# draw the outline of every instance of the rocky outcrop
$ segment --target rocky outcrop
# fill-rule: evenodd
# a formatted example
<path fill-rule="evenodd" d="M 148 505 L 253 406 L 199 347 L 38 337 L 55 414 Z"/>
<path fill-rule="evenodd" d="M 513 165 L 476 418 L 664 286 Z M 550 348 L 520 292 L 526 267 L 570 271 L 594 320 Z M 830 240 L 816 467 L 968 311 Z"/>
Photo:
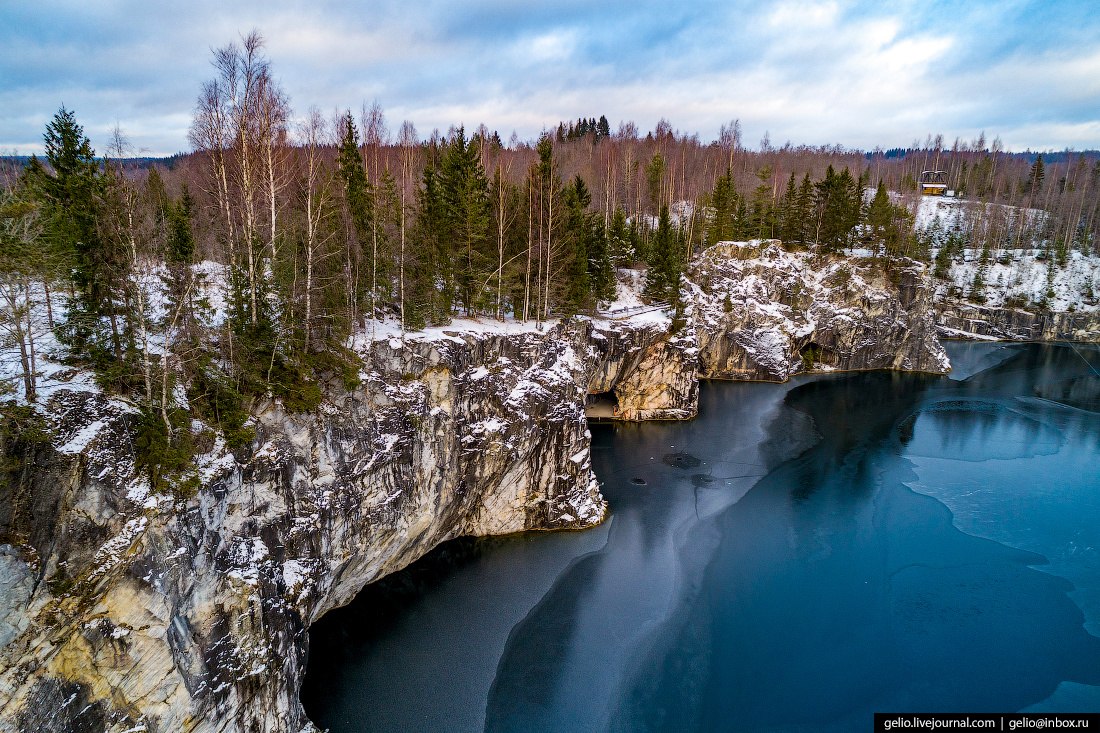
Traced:
<path fill-rule="evenodd" d="M 739 247 L 722 244 L 703 253 L 689 274 L 686 317 L 676 325 L 663 313 L 649 312 L 619 321 L 576 318 L 543 332 L 446 329 L 407 338 L 375 338 L 361 348 L 358 385 L 331 384 L 318 411 L 291 415 L 276 401 L 254 406 L 252 444 L 232 452 L 207 426 L 192 424 L 200 452 L 193 472 L 170 491 L 153 492 L 135 463 L 132 406 L 89 390 L 57 389 L 37 412 L 23 408 L 0 433 L 0 731 L 197 731 L 311 731 L 298 699 L 310 625 L 328 610 L 349 601 L 365 584 L 400 568 L 452 537 L 593 526 L 607 511 L 591 469 L 585 405 L 592 397 L 608 397 L 616 419 L 684 419 L 697 412 L 698 372 L 708 377 L 780 380 L 807 368 L 947 368 L 928 316 L 923 274 L 916 265 L 895 271 L 896 283 L 868 269 L 786 253 L 772 242 Z"/>
<path fill-rule="evenodd" d="M 685 329 L 676 334 L 669 333 L 670 321 L 662 315 L 653 318 L 624 322 L 593 321 L 589 333 L 594 365 L 588 384 L 589 394 L 613 394 L 614 409 L 609 417 L 622 420 L 652 420 L 685 419 L 696 416 L 698 403 L 697 350 L 694 329 Z"/>
<path fill-rule="evenodd" d="M 493 334 L 444 331 L 433 338 L 381 339 L 363 349 L 359 387 L 330 389 L 328 399 L 314 415 L 290 415 L 277 402 L 258 406 L 255 416 L 256 439 L 247 451 L 229 452 L 219 437 L 199 459 L 192 495 L 153 494 L 133 466 L 130 406 L 94 393 L 61 390 L 46 407 L 51 437 L 16 450 L 20 468 L 6 477 L 4 504 L 22 509 L 4 515 L 0 565 L 0 698 L 5 702 L 0 731 L 253 731 L 298 731 L 310 727 L 298 701 L 309 624 L 329 609 L 348 602 L 365 584 L 409 563 L 451 537 L 593 526 L 607 511 L 590 465 L 585 398 L 590 390 L 617 392 L 627 419 L 692 416 L 696 409 L 695 353 L 690 339 L 670 337 L 660 323 L 599 323 L 579 318 L 544 333 Z"/>
<path fill-rule="evenodd" d="M 1100 311 L 1095 310 L 1074 312 L 1031 311 L 1005 307 L 988 307 L 955 300 L 944 300 L 935 302 L 936 321 L 941 335 L 945 337 L 962 338 L 972 337 L 1019 341 L 1059 341 L 1100 342 Z"/>
<path fill-rule="evenodd" d="M 785 251 L 776 240 L 741 243 L 720 243 L 703 251 L 689 269 L 687 297 L 698 335 L 701 375 L 707 378 L 782 381 L 799 372 L 821 370 L 897 369 L 946 373 L 950 364 L 937 339 L 931 312 L 931 292 L 925 267 L 912 261 L 886 269 L 873 262 Z"/>

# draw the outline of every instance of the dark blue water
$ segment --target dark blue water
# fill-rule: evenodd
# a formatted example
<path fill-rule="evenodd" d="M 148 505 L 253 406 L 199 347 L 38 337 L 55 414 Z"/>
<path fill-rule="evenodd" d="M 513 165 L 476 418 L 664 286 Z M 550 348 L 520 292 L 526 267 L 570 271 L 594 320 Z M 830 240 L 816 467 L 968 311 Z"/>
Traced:
<path fill-rule="evenodd" d="M 595 531 L 451 542 L 405 571 L 370 587 L 349 607 L 333 612 L 314 627 L 303 701 L 314 721 L 335 731 L 658 731 L 842 731 L 868 729 L 874 711 L 1100 711 L 1100 430 L 1100 351 L 1096 346 L 949 344 L 955 370 L 950 378 L 881 372 L 805 378 L 785 385 L 706 383 L 701 392 L 700 417 L 693 422 L 593 427 L 593 461 L 614 515 Z"/>

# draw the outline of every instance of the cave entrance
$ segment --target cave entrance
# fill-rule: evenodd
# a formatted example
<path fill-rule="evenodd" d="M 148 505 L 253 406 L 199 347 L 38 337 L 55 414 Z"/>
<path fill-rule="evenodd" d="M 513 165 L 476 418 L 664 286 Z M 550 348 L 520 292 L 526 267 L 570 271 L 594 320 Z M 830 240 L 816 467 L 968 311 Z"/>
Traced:
<path fill-rule="evenodd" d="M 613 391 L 603 392 L 589 393 L 586 400 L 585 411 L 587 417 L 591 420 L 606 420 L 617 419 L 619 414 L 619 406 L 617 397 Z"/>
<path fill-rule="evenodd" d="M 827 349 L 820 344 L 811 341 L 800 348 L 799 353 L 801 357 L 803 368 L 808 371 L 813 368 L 814 363 L 820 363 L 825 364 L 830 362 L 826 359 Z"/>

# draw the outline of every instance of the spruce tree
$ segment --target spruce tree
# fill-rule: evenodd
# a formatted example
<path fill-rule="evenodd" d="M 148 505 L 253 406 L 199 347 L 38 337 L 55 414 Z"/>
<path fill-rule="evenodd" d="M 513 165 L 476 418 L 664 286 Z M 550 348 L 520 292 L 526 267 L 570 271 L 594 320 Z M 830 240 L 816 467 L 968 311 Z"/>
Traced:
<path fill-rule="evenodd" d="M 785 245 L 790 245 L 797 239 L 799 223 L 796 219 L 798 199 L 795 174 L 792 172 L 789 177 L 787 185 L 779 207 L 778 216 L 778 235 Z"/>
<path fill-rule="evenodd" d="M 615 279 L 613 266 L 610 257 L 610 250 L 606 232 L 602 222 L 595 214 L 590 214 L 589 232 L 590 240 L 588 248 L 588 270 L 593 296 L 596 301 L 607 301 L 615 298 Z"/>
<path fill-rule="evenodd" d="M 566 209 L 564 229 L 559 240 L 565 245 L 568 266 L 562 304 L 562 310 L 569 315 L 590 310 L 593 304 L 592 292 L 589 271 L 588 249 L 589 241 L 589 220 L 586 210 L 591 201 L 591 197 L 582 179 L 578 176 L 563 190 L 563 198 Z"/>
<path fill-rule="evenodd" d="M 679 302 L 679 282 L 683 266 L 677 232 L 672 227 L 668 207 L 662 205 L 659 217 L 657 229 L 653 238 L 652 251 L 646 275 L 644 294 L 652 300 L 673 303 Z"/>
<path fill-rule="evenodd" d="M 656 153 L 650 161 L 645 167 L 645 176 L 649 200 L 653 210 L 657 210 L 662 204 L 663 183 L 667 167 L 665 160 L 660 153 Z"/>
<path fill-rule="evenodd" d="M 733 185 L 731 172 L 728 168 L 725 173 L 716 180 L 711 199 L 713 211 L 713 217 L 706 238 L 707 244 L 712 244 L 722 241 L 728 241 L 735 237 L 735 218 L 738 197 Z"/>
<path fill-rule="evenodd" d="M 1030 170 L 1027 187 L 1027 192 L 1033 195 L 1041 189 L 1045 174 L 1045 168 L 1043 159 L 1041 154 L 1037 156 Z"/>
<path fill-rule="evenodd" d="M 349 242 L 349 255 L 352 282 L 349 296 L 356 312 L 370 281 L 370 272 L 376 271 L 377 263 L 371 260 L 373 252 L 370 246 L 370 232 L 374 217 L 373 196 L 359 149 L 359 134 L 351 112 L 345 112 L 341 119 L 341 139 L 337 157 L 337 169 L 344 188 L 345 213 L 350 223 L 349 230 L 354 236 L 353 241 Z"/>
<path fill-rule="evenodd" d="M 615 211 L 611 218 L 610 224 L 606 234 L 606 238 L 611 262 L 614 267 L 628 267 L 636 261 L 636 253 L 625 211 L 620 205 Z"/>
<path fill-rule="evenodd" d="M 453 245 L 452 259 L 459 299 L 467 315 L 472 315 L 479 305 L 483 295 L 482 282 L 486 280 L 491 259 L 488 252 L 491 211 L 488 182 L 480 160 L 479 144 L 476 139 L 466 141 L 463 128 L 458 128 L 443 157 L 439 179 L 445 238 Z"/>
<path fill-rule="evenodd" d="M 772 193 L 773 189 L 770 180 L 772 176 L 772 167 L 765 165 L 757 174 L 760 184 L 754 189 L 751 205 L 749 209 L 749 228 L 753 239 L 763 239 L 772 237 L 774 232 L 776 215 Z"/>
<path fill-rule="evenodd" d="M 597 135 L 598 139 L 602 139 L 610 137 L 611 132 L 609 122 L 605 116 L 601 115 L 597 123 Z"/>
<path fill-rule="evenodd" d="M 185 183 L 179 199 L 175 202 L 165 197 L 160 208 L 165 230 L 165 245 L 164 250 L 165 268 L 163 278 L 169 313 L 179 313 L 176 328 L 182 343 L 195 346 L 198 338 L 196 318 L 197 282 L 192 266 L 194 262 L 196 246 L 192 228 L 194 201 Z M 159 197 L 160 189 L 154 185 L 148 193 L 155 202 Z"/>
<path fill-rule="evenodd" d="M 869 241 L 872 251 L 876 256 L 880 255 L 885 247 L 888 233 L 891 227 L 893 218 L 893 208 L 884 184 L 880 179 L 874 196 L 868 208 L 867 215 L 867 224 Z"/>
<path fill-rule="evenodd" d="M 799 186 L 793 213 L 794 227 L 796 241 L 801 245 L 805 245 L 810 242 L 813 235 L 814 217 L 814 186 L 807 172 Z"/>
<path fill-rule="evenodd" d="M 860 222 L 861 209 L 855 194 L 859 186 L 858 181 L 852 177 L 851 172 L 846 168 L 838 175 L 830 164 L 823 179 L 815 184 L 816 194 L 817 221 L 816 234 L 817 243 L 824 251 L 835 252 L 848 245 L 850 233 Z"/>
<path fill-rule="evenodd" d="M 62 107 L 48 125 L 44 136 L 46 157 L 52 171 L 32 164 L 30 174 L 45 203 L 47 235 L 58 250 L 68 255 L 72 263 L 71 276 L 75 297 L 68 310 L 67 320 L 58 333 L 76 358 L 99 362 L 112 357 L 121 358 L 123 344 L 116 326 L 109 335 L 102 333 L 100 316 L 113 316 L 112 282 L 119 266 L 117 252 L 102 240 L 97 224 L 99 203 L 104 189 L 103 178 L 93 150 L 73 112 Z"/>

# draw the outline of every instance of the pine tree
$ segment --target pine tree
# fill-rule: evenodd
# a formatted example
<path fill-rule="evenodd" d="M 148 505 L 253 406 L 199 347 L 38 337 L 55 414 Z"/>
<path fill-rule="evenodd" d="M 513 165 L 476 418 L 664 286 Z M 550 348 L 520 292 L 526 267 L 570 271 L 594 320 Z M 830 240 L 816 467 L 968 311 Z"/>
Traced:
<path fill-rule="evenodd" d="M 67 321 L 58 332 L 76 358 L 102 361 L 110 355 L 121 359 L 123 344 L 113 313 L 112 285 L 119 267 L 119 253 L 102 241 L 97 224 L 99 203 L 103 190 L 103 179 L 89 140 L 76 120 L 73 112 L 62 107 L 47 127 L 45 135 L 45 151 L 52 173 L 32 164 L 30 173 L 45 202 L 46 233 L 56 248 L 70 256 L 72 263 L 71 277 L 76 296 L 68 310 Z M 101 333 L 100 316 L 112 316 L 110 336 Z"/>
<path fill-rule="evenodd" d="M 341 138 L 337 159 L 337 169 L 344 186 L 345 214 L 349 222 L 348 232 L 350 236 L 347 245 L 347 266 L 351 280 L 348 294 L 354 321 L 359 311 L 362 294 L 369 286 L 370 272 L 376 271 L 377 263 L 371 261 L 370 232 L 374 216 L 373 205 L 373 196 L 359 150 L 359 133 L 351 113 L 347 110 L 341 119 Z M 368 300 L 369 305 L 374 306 L 373 297 Z"/>
<path fill-rule="evenodd" d="M 644 293 L 650 300 L 678 303 L 680 278 L 683 266 L 677 233 L 673 229 L 667 205 L 662 205 L 652 247 L 652 252 L 647 271 Z"/>
<path fill-rule="evenodd" d="M 888 233 L 891 228 L 893 217 L 893 208 L 884 184 L 880 179 L 874 196 L 868 208 L 867 215 L 867 222 L 869 242 L 873 253 L 877 256 L 882 253 L 880 248 L 885 248 Z"/>
<path fill-rule="evenodd" d="M 452 243 L 455 276 L 459 299 L 467 315 L 471 315 L 477 309 L 484 294 L 482 283 L 486 278 L 490 258 L 488 253 L 491 210 L 487 178 L 480 160 L 479 145 L 476 138 L 467 142 L 463 128 L 458 128 L 442 159 L 439 181 L 446 241 Z"/>
<path fill-rule="evenodd" d="M 796 218 L 797 213 L 798 199 L 795 174 L 792 172 L 789 177 L 787 185 L 779 207 L 778 216 L 778 234 L 783 243 L 788 246 L 797 240 L 799 227 L 799 223 Z"/>

